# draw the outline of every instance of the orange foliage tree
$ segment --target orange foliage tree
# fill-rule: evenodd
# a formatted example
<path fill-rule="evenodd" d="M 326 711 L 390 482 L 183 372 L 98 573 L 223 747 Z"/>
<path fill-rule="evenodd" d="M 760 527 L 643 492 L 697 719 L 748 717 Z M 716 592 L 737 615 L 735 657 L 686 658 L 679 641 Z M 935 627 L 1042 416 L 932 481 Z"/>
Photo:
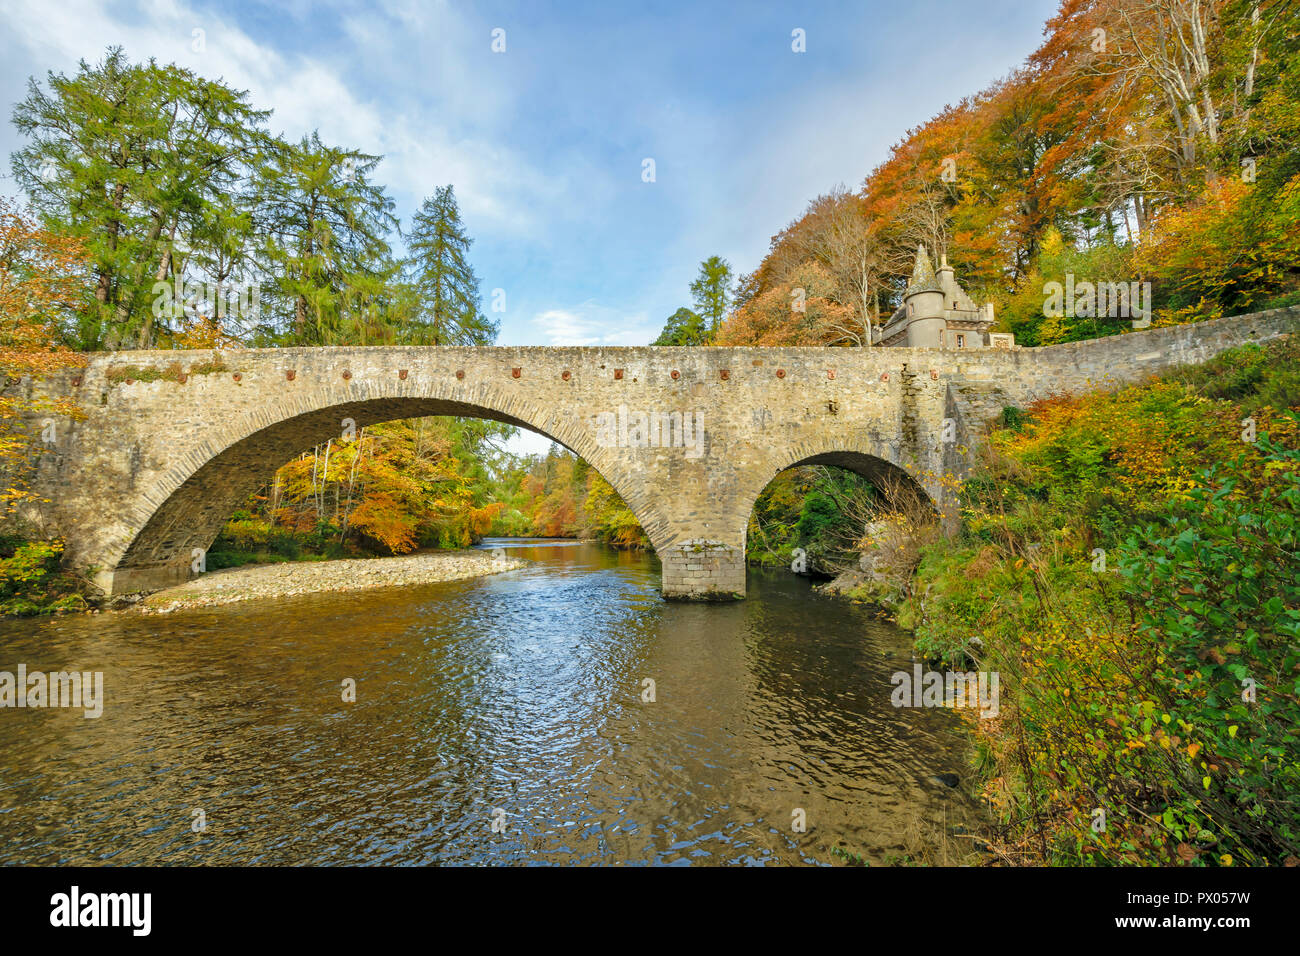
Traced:
<path fill-rule="evenodd" d="M 1087 270 L 1111 267 L 1141 243 L 1151 242 L 1138 274 L 1105 279 L 1152 280 L 1156 303 L 1172 322 L 1243 309 L 1300 286 L 1300 271 L 1292 264 L 1297 243 L 1292 185 L 1300 171 L 1300 71 L 1293 0 L 1063 0 L 1037 52 L 1005 78 L 908 131 L 855 193 L 835 190 L 812 201 L 803 215 L 774 237 L 763 263 L 739 283 L 736 308 L 718 338 L 722 344 L 828 344 L 809 332 L 808 315 L 781 308 L 799 270 L 814 262 L 827 267 L 836 281 L 826 301 L 855 311 L 860 326 L 898 305 L 918 242 L 934 256 L 946 255 L 975 299 L 993 299 L 1001 316 L 1008 301 L 1034 293 L 1042 241 L 1054 232 L 1082 254 L 1097 250 L 1097 261 L 1080 261 Z M 1032 316 L 1022 315 L 1016 333 L 1037 339 Z M 851 237 L 861 256 L 843 255 L 845 236 Z M 865 266 L 857 271 L 859 283 L 843 265 L 852 260 Z"/>
<path fill-rule="evenodd" d="M 48 400 L 33 391 L 30 385 L 66 369 L 84 366 L 84 357 L 66 347 L 64 332 L 86 300 L 90 259 L 78 240 L 50 233 L 4 198 L 0 198 L 0 377 L 0 487 L 0 520 L 10 519 L 21 502 L 33 500 L 27 486 L 38 435 L 31 426 L 37 415 L 76 416 L 77 410 L 71 400 Z"/>

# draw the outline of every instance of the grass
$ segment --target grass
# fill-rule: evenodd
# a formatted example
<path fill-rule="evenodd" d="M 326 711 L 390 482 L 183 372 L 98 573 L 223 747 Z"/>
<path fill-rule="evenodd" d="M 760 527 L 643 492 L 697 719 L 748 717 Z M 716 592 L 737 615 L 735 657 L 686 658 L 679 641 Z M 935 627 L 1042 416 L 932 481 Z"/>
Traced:
<path fill-rule="evenodd" d="M 138 382 L 168 381 L 175 383 L 183 383 L 189 376 L 221 373 L 230 370 L 221 360 L 214 362 L 198 363 L 191 365 L 187 374 L 180 362 L 173 362 L 164 367 L 127 365 L 110 367 L 107 373 L 107 379 L 110 385 L 127 384 Z"/>

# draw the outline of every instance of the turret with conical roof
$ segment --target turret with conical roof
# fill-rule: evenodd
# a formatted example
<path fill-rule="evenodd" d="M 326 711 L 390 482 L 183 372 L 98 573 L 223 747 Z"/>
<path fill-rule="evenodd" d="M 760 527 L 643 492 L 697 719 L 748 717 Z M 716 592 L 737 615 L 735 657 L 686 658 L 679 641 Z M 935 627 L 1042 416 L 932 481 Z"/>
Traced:
<path fill-rule="evenodd" d="M 880 344 L 928 348 L 979 348 L 992 344 L 991 331 L 994 324 L 993 308 L 991 303 L 980 309 L 957 282 L 945 255 L 941 255 L 937 273 L 923 243 L 919 243 L 909 284 L 904 292 L 900 306 L 879 331 L 877 340 Z M 1013 343 L 1009 334 L 996 335 L 1000 347 L 1008 347 Z"/>
<path fill-rule="evenodd" d="M 919 292 L 934 291 L 939 288 L 933 266 L 923 243 L 918 244 L 911 280 L 904 296 L 909 296 Z"/>
<path fill-rule="evenodd" d="M 911 281 L 903 296 L 903 306 L 910 321 L 919 322 L 916 331 L 928 340 L 934 337 L 936 346 L 944 310 L 944 291 L 936 274 L 924 244 L 918 244 Z"/>

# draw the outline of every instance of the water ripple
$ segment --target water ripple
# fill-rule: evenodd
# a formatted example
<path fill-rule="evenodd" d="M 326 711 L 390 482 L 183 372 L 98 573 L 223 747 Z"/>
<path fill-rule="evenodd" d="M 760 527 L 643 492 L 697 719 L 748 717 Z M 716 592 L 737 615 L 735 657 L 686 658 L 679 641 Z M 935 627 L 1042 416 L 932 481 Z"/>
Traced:
<path fill-rule="evenodd" d="M 916 834 L 970 813 L 959 796 L 927 782 L 934 773 L 961 770 L 960 740 L 950 714 L 890 707 L 888 673 L 911 662 L 906 637 L 847 604 L 813 597 L 805 584 L 788 576 L 751 574 L 750 600 L 725 607 L 661 602 L 654 558 L 577 544 L 497 542 L 535 564 L 490 578 L 384 591 L 314 595 L 150 617 L 114 614 L 0 625 L 1 668 L 104 670 L 106 703 L 100 720 L 56 710 L 0 710 L 0 861 L 5 863 L 336 864 L 829 864 L 837 846 L 879 861 L 915 843 Z M 790 829 L 794 809 L 806 811 L 808 832 Z M 345 679 L 356 681 L 356 703 L 341 699 Z M 642 701 L 644 680 L 654 680 L 655 701 Z M 201 833 L 191 827 L 199 809 L 208 823 Z"/>

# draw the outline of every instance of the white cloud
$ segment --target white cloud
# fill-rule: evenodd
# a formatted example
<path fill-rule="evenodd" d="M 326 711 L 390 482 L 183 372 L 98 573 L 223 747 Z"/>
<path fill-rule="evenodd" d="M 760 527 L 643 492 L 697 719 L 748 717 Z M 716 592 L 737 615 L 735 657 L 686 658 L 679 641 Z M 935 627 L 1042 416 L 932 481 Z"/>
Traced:
<path fill-rule="evenodd" d="M 660 329 L 652 326 L 644 312 L 630 314 L 589 302 L 572 309 L 552 308 L 535 315 L 529 322 L 548 340 L 546 344 L 559 346 L 644 345 L 658 335 Z"/>
<path fill-rule="evenodd" d="M 246 91 L 255 108 L 273 110 L 269 127 L 295 140 L 317 129 L 326 142 L 385 156 L 377 175 L 407 213 L 438 186 L 454 182 L 465 216 L 479 229 L 506 235 L 541 235 L 547 216 L 568 216 L 579 206 L 567 195 L 589 170 L 554 176 L 501 142 L 509 142 L 508 132 L 493 128 L 509 110 L 508 81 L 478 71 L 474 84 L 464 82 L 470 30 L 441 5 L 435 10 L 394 5 L 366 20 L 343 18 L 349 54 L 329 60 L 304 53 L 282 52 L 257 41 L 219 15 L 177 0 L 153 0 L 133 18 L 110 16 L 101 4 L 77 0 L 56 5 L 20 0 L 0 4 L 10 35 L 0 50 L 20 43 L 41 70 L 72 71 L 78 59 L 97 62 L 108 45 L 121 45 L 134 62 L 154 57 Z M 195 28 L 204 30 L 202 51 L 193 49 Z"/>

